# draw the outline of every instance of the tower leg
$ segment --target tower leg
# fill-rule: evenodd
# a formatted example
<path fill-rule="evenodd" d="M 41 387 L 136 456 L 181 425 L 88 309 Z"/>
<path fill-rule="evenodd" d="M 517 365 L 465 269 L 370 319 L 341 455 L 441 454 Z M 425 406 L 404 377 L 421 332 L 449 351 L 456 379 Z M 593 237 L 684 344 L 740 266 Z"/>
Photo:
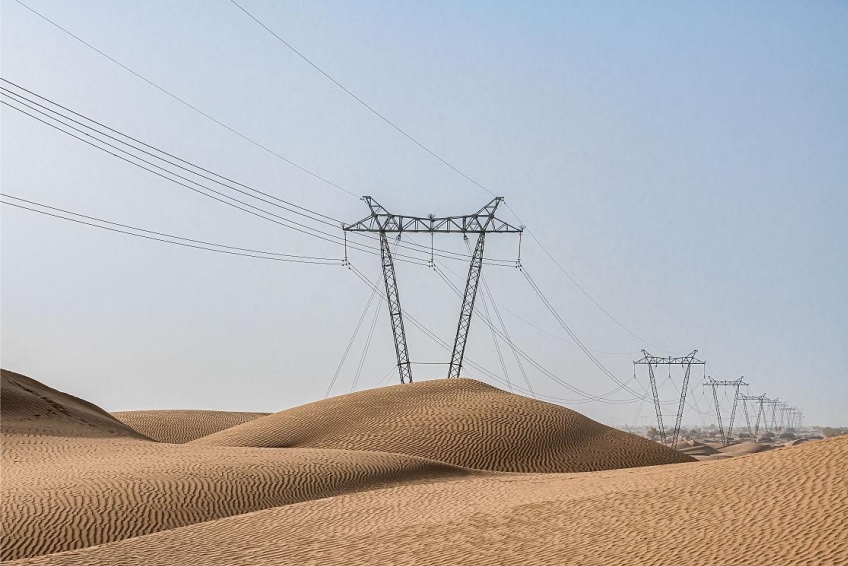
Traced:
<path fill-rule="evenodd" d="M 683 382 L 682 384 L 680 401 L 676 419 L 676 423 L 674 428 L 671 445 L 673 447 L 676 445 L 678 438 L 684 410 L 686 396 L 691 369 L 691 358 L 693 358 L 697 352 L 697 350 L 690 355 L 689 363 L 687 363 Z"/>
<path fill-rule="evenodd" d="M 723 427 L 720 410 L 720 404 L 718 398 L 716 385 L 711 385 L 716 410 L 717 422 L 719 430 L 723 445 L 727 445 L 725 434 Z"/>
<path fill-rule="evenodd" d="M 658 427 L 661 441 L 664 445 L 667 444 L 667 440 L 662 417 L 661 406 L 656 385 L 656 380 L 653 369 L 653 365 L 649 361 L 648 365 L 649 375 L 649 379 L 652 391 L 654 401 Z"/>
<path fill-rule="evenodd" d="M 480 232 L 471 260 L 455 341 L 449 369 L 448 378 L 454 378 L 460 376 L 466 343 L 470 327 L 478 285 L 482 268 L 485 237 L 485 232 Z"/>
<path fill-rule="evenodd" d="M 731 413 L 730 420 L 726 436 L 726 444 L 730 443 L 732 439 L 732 431 L 734 423 L 736 410 L 739 397 L 739 387 L 737 384 L 735 392 L 734 400 Z"/>
<path fill-rule="evenodd" d="M 747 399 L 743 398 L 743 408 L 747 426 L 749 436 L 754 439 L 754 432 L 751 426 L 750 418 L 747 403 Z"/>
<path fill-rule="evenodd" d="M 394 266 L 387 236 L 385 232 L 380 232 L 381 254 L 386 294 L 391 322 L 397 359 L 397 364 L 401 383 L 412 383 L 412 377 L 407 344 Z"/>

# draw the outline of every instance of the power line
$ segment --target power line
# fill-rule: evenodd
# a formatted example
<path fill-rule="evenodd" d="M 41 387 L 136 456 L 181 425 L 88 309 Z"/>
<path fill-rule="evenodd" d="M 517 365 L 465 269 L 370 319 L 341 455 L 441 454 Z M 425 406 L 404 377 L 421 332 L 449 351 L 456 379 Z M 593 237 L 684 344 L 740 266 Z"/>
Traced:
<path fill-rule="evenodd" d="M 240 132 L 219 120 L 149 79 L 117 60 L 29 6 L 20 0 L 14 0 L 19 4 L 40 18 L 113 63 L 190 109 L 257 147 L 278 158 L 318 180 L 355 198 L 360 198 L 347 189 L 319 175 Z"/>
<path fill-rule="evenodd" d="M 201 187 L 218 195 L 235 201 L 310 231 L 317 232 L 334 239 L 339 243 L 343 241 L 341 237 L 269 212 L 224 194 L 185 176 L 137 155 L 132 152 L 138 151 L 169 166 L 174 166 L 185 172 L 215 183 L 223 187 L 259 201 L 316 222 L 331 226 L 340 226 L 341 222 L 329 216 L 285 200 L 245 184 L 238 182 L 146 143 L 79 113 L 74 111 L 3 78 L 0 78 L 3 81 L 61 109 L 143 146 L 209 174 L 202 174 L 109 134 L 31 99 L 24 95 L 12 91 L 4 87 L 0 87 L 0 94 L 45 117 L 104 145 L 185 181 Z M 419 254 L 429 253 L 447 259 L 464 260 L 468 257 L 463 254 L 438 248 L 427 247 L 410 242 L 411 245 L 399 244 L 403 248 Z M 126 159 L 39 118 L 14 106 L 8 105 L 24 114 L 120 159 Z M 490 265 L 511 265 L 513 261 L 489 258 L 485 262 Z M 376 248 L 360 242 L 351 242 L 352 249 L 367 248 L 375 252 Z M 91 134 L 93 133 L 108 138 L 124 146 L 124 148 L 118 147 Z M 250 191 L 277 201 L 273 202 L 249 193 L 237 187 L 242 187 Z M 163 176 L 131 161 L 128 162 L 155 174 Z M 420 260 L 412 256 L 401 254 L 397 257 Z M 84 128 L 89 131 L 83 130 L 62 120 L 66 120 Z M 323 219 L 334 220 L 335 224 Z M 322 217 L 317 219 L 311 215 Z"/>
<path fill-rule="evenodd" d="M 290 50 L 348 95 L 373 114 L 434 158 L 474 185 L 492 196 L 496 196 L 495 193 L 435 152 L 421 142 L 362 99 L 275 32 L 255 16 L 234 0 L 229 0 L 233 4 Z M 595 300 L 562 266 L 548 251 L 545 247 L 531 231 L 527 229 L 528 233 L 546 254 L 578 289 L 598 308 L 615 323 L 631 335 L 651 347 L 664 352 L 669 352 L 649 342 L 631 330 L 615 317 Z M 511 211 L 518 221 L 523 224 L 520 218 L 507 203 L 507 208 Z"/>
<path fill-rule="evenodd" d="M 370 105 L 339 82 L 263 23 L 234 0 L 229 0 L 238 8 L 288 48 L 356 101 L 398 132 L 439 161 L 472 183 L 487 192 L 494 197 L 496 195 L 430 149 Z"/>
<path fill-rule="evenodd" d="M 15 1 L 31 12 L 102 56 L 186 106 L 249 142 L 274 155 L 317 179 L 330 185 L 352 196 L 356 196 L 351 192 L 303 167 L 239 132 L 131 69 L 53 21 L 28 6 L 19 0 Z M 435 153 L 362 100 L 330 76 L 302 54 L 295 49 L 238 4 L 231 0 L 238 7 L 289 48 L 376 115 L 435 158 L 472 183 L 490 194 L 495 195 L 490 190 Z M 543 246 L 535 236 L 530 234 L 545 252 L 569 278 L 593 303 L 618 324 L 634 336 L 647 344 L 649 343 L 628 329 L 603 308 L 581 287 L 574 280 Z"/>
<path fill-rule="evenodd" d="M 649 346 L 665 353 L 674 354 L 674 353 L 659 347 L 646 340 L 631 330 L 610 313 L 591 296 L 571 275 L 554 257 L 547 249 L 529 229 L 524 229 L 543 251 L 553 262 L 564 275 L 601 311 L 621 328 L 640 341 Z M 521 224 L 523 223 L 513 209 L 505 202 L 505 205 Z"/>
<path fill-rule="evenodd" d="M 380 297 L 376 306 L 369 330 L 356 371 L 352 384 L 350 392 L 354 392 L 358 383 L 366 357 L 370 347 L 381 306 L 382 306 L 382 297 Z"/>
<path fill-rule="evenodd" d="M 332 262 L 338 265 L 340 260 L 336 258 L 321 257 L 270 252 L 255 249 L 245 248 L 213 243 L 205 241 L 182 237 L 136 227 L 78 213 L 29 200 L 6 193 L 0 193 L 0 196 L 61 213 L 72 215 L 89 220 L 103 223 L 122 228 L 139 231 L 149 234 L 171 238 L 196 244 L 219 247 L 236 251 L 302 259 L 307 259 Z"/>
<path fill-rule="evenodd" d="M 514 343 L 507 334 L 496 328 L 490 319 L 478 310 L 475 305 L 475 311 L 478 317 L 494 332 L 513 348 L 513 352 L 518 354 L 550 379 L 573 392 L 586 398 L 590 401 L 596 401 L 611 404 L 628 404 L 636 401 L 636 399 L 624 400 L 616 400 L 607 398 L 627 386 L 622 385 L 602 395 L 593 395 L 576 387 L 561 379 L 552 372 L 548 370 Z M 455 294 L 462 297 L 458 289 L 448 280 L 442 274 L 442 278 Z M 533 387 L 529 387 L 527 391 L 534 395 Z M 566 400 L 566 402 L 575 402 L 572 400 Z M 523 369 L 519 360 L 519 366 Z"/>
<path fill-rule="evenodd" d="M 293 230 L 337 245 L 343 245 L 343 238 L 284 217 L 220 192 L 207 186 L 174 173 L 154 164 L 153 166 L 172 175 L 186 180 L 194 186 L 182 182 L 111 151 L 15 106 L 4 100 L 0 100 L 0 103 L 84 143 L 146 171 L 201 195 L 252 215 Z M 348 243 L 352 249 L 379 256 L 379 251 L 359 243 Z M 398 253 L 399 261 L 423 265 L 427 265 L 418 258 Z M 119 148 L 117 150 L 144 163 L 151 163 Z M 55 118 L 50 118 L 64 125 L 78 131 L 78 129 L 67 125 Z M 94 139 L 110 147 L 114 146 L 88 135 Z M 213 193 L 209 195 L 206 191 Z M 238 204 L 248 207 L 244 208 Z"/>
<path fill-rule="evenodd" d="M 496 306 L 505 311 L 522 322 L 531 327 L 555 339 L 572 346 L 577 347 L 577 344 L 562 337 L 552 333 L 529 321 L 525 318 L 506 307 L 501 303 L 496 303 Z M 639 351 L 623 352 L 614 352 L 590 348 L 586 348 L 593 353 L 608 355 L 632 355 L 639 354 Z M 460 278 L 460 276 L 448 266 L 444 264 L 441 264 L 443 268 L 458 278 Z"/>
<path fill-rule="evenodd" d="M 172 154 L 100 122 L 88 116 L 78 112 L 3 77 L 0 77 L 0 81 L 8 84 L 66 112 L 92 123 L 99 127 L 172 159 L 230 183 L 298 209 L 309 214 L 297 213 L 314 220 L 335 226 L 339 225 L 341 221 L 337 219 L 272 195 L 239 182 Z M 1 90 L 27 101 L 77 124 L 97 132 L 99 134 L 134 148 L 155 158 L 160 159 L 179 168 L 224 186 L 232 187 L 214 178 L 199 174 L 183 166 L 143 150 L 115 137 L 97 130 L 88 125 L 68 117 L 25 96 L 4 87 L 0 87 Z M 312 218 L 308 214 L 319 216 L 325 220 Z"/>
<path fill-rule="evenodd" d="M 601 396 L 596 396 L 586 393 L 562 380 L 544 368 L 519 348 L 515 346 L 520 355 L 547 376 L 564 387 L 583 396 L 583 399 L 568 399 L 539 393 L 535 393 L 536 398 L 552 402 L 559 402 L 569 404 L 583 404 L 591 402 L 599 402 L 607 404 L 629 404 L 637 401 L 637 399 L 627 400 L 616 400 L 606 399 Z M 428 329 L 405 309 L 405 318 L 449 353 L 452 347 Z M 495 381 L 506 385 L 505 381 L 496 374 L 482 366 L 467 356 L 464 359 L 464 363 L 482 373 Z M 351 271 L 364 283 L 373 289 L 377 289 L 355 266 L 351 264 Z M 512 383 L 513 388 L 524 394 L 533 394 L 531 391 Z M 476 312 L 487 325 L 491 325 L 491 322 L 483 318 L 482 314 Z M 505 337 L 499 333 L 500 338 L 507 341 Z M 617 389 L 607 394 L 614 393 Z"/>
<path fill-rule="evenodd" d="M 377 293 L 376 286 L 372 291 L 361 314 L 345 349 L 342 357 L 324 395 L 325 400 L 328 397 L 337 379 L 349 353 L 353 343 L 360 329 L 369 308 L 373 300 Z"/>
<path fill-rule="evenodd" d="M 168 234 L 117 223 L 44 205 L 9 195 L 3 194 L 4 198 L 15 199 L 52 210 L 92 220 L 91 222 L 52 212 L 41 210 L 5 200 L 0 200 L 2 204 L 91 227 L 169 244 L 190 248 L 230 255 L 283 262 L 323 265 L 341 265 L 340 260 L 328 258 L 313 258 L 309 256 L 299 256 L 239 248 L 232 246 L 217 244 Z M 99 221 L 107 226 L 94 223 Z M 135 230 L 143 233 L 137 233 L 129 230 Z"/>
<path fill-rule="evenodd" d="M 618 378 L 599 361 L 582 343 L 576 335 L 560 316 L 525 269 L 521 268 L 522 273 L 530 284 L 533 289 L 560 325 L 593 363 L 597 367 L 612 380 L 621 387 L 638 398 L 642 397 L 639 393 L 628 387 L 626 383 L 622 381 Z"/>

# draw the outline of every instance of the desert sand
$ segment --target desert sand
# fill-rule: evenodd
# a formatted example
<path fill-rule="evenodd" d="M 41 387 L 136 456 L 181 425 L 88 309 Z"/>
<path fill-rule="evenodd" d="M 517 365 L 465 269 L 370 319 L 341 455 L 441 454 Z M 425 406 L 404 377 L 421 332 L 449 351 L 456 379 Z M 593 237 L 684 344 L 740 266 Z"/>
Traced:
<path fill-rule="evenodd" d="M 185 445 L 154 442 L 94 406 L 11 372 L 3 372 L 2 394 L 3 470 L 3 557 L 32 564 L 348 564 L 848 564 L 848 436 L 715 461 L 646 466 L 666 454 L 664 447 L 618 438 L 582 415 L 511 395 L 469 380 L 431 382 L 372 391 L 370 404 L 383 403 L 370 412 L 360 393 L 261 417 Z M 573 473 L 511 473 L 474 470 L 408 454 L 373 451 L 380 442 L 414 453 L 414 443 L 403 441 L 403 425 L 392 420 L 402 414 L 412 421 L 408 426 L 425 451 L 443 456 L 465 461 L 479 467 L 551 466 L 559 457 L 574 467 L 613 458 L 629 467 L 623 469 Z M 234 443 L 297 447 L 283 448 L 227 445 Z M 346 431 L 338 409 L 346 413 L 350 430 Z M 440 401 L 436 386 L 454 400 Z M 556 437 L 556 427 L 573 428 Z M 408 408 L 410 396 L 421 402 Z"/>
<path fill-rule="evenodd" d="M 111 413 L 113 417 L 135 430 L 158 442 L 182 444 L 267 415 L 267 413 L 202 410 L 152 410 L 148 411 L 128 411 Z"/>
<path fill-rule="evenodd" d="M 199 447 L 154 442 L 136 433 L 97 407 L 11 372 L 3 371 L 0 385 L 2 433 L 2 474 L 0 478 L 3 537 L 0 548 L 4 560 L 80 548 L 260 509 L 399 483 L 469 475 L 471 471 L 442 463 L 396 454 L 314 449 L 268 450 L 251 448 Z"/>
<path fill-rule="evenodd" d="M 567 408 L 512 394 L 471 379 L 445 379 L 404 385 L 397 385 L 340 396 L 276 413 L 193 441 L 194 446 L 243 446 L 273 448 L 303 447 L 377 451 L 407 454 L 480 470 L 520 472 L 580 472 L 693 461 L 678 451 L 601 424 Z"/>

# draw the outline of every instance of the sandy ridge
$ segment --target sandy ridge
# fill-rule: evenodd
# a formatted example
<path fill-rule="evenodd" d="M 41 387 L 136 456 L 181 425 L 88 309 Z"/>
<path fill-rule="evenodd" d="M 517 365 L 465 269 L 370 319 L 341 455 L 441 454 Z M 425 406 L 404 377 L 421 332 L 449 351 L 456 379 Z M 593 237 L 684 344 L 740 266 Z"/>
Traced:
<path fill-rule="evenodd" d="M 126 425 L 146 436 L 158 442 L 182 444 L 267 415 L 268 413 L 202 410 L 143 410 L 135 411 L 112 412 L 111 415 Z"/>
<path fill-rule="evenodd" d="M 446 379 L 375 389 L 331 398 L 272 414 L 193 441 L 194 446 L 304 447 L 380 451 L 406 454 L 480 470 L 524 472 L 578 472 L 694 461 L 689 456 L 645 439 L 598 423 L 570 409 L 512 394 L 471 379 Z"/>
<path fill-rule="evenodd" d="M 443 463 L 397 454 L 315 449 L 271 450 L 235 447 L 200 447 L 152 442 L 94 405 L 57 391 L 27 377 L 4 371 L 0 393 L 2 433 L 2 472 L 0 476 L 2 525 L 0 558 L 8 560 L 96 545 L 275 506 L 401 483 L 462 477 L 474 472 Z"/>

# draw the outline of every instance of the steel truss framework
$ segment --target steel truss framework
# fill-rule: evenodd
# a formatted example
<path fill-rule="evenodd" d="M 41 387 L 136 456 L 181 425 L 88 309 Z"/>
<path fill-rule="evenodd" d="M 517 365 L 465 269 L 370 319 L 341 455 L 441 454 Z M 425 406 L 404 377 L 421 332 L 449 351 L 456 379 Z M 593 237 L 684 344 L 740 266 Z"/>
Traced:
<path fill-rule="evenodd" d="M 704 385 L 712 388 L 715 405 L 718 426 L 723 445 L 726 446 L 731 442 L 732 437 L 732 433 L 737 405 L 740 398 L 740 387 L 749 385 L 744 382 L 744 377 L 734 380 L 715 380 L 711 377 L 708 377 Z M 717 387 L 732 387 L 735 389 L 732 408 L 728 428 L 726 434 L 723 427 L 719 401 L 717 391 Z"/>
<path fill-rule="evenodd" d="M 642 350 L 644 357 L 634 362 L 634 375 L 636 365 L 647 365 L 656 413 L 659 432 L 662 443 L 673 447 L 677 444 L 685 403 L 686 394 L 692 365 L 700 365 L 705 366 L 705 362 L 695 357 L 698 350 L 694 350 L 686 356 L 680 357 L 660 357 L 651 355 L 646 350 Z M 669 376 L 673 365 L 681 365 L 684 369 L 684 376 L 674 429 L 670 439 L 666 433 L 662 416 L 662 410 L 657 388 L 654 370 L 658 365 L 665 365 L 669 367 Z"/>
<path fill-rule="evenodd" d="M 796 428 L 796 418 L 799 408 L 790 406 L 785 402 L 780 409 L 780 420 L 779 431 L 786 432 Z"/>
<path fill-rule="evenodd" d="M 482 272 L 485 237 L 487 233 L 523 233 L 523 227 L 517 228 L 494 216 L 503 198 L 496 197 L 472 215 L 437 217 L 431 215 L 424 217 L 398 215 L 390 213 L 370 196 L 363 196 L 364 200 L 371 211 L 370 215 L 355 223 L 343 226 L 344 232 L 371 232 L 380 234 L 382 265 L 397 359 L 397 364 L 401 383 L 412 383 L 412 374 L 394 265 L 388 243 L 387 233 L 397 233 L 398 240 L 404 232 L 417 233 L 460 233 L 467 238 L 467 234 L 478 234 L 476 245 L 472 254 L 448 373 L 448 377 L 459 377 L 472 318 L 479 280 Z"/>
<path fill-rule="evenodd" d="M 770 420 L 765 413 L 765 409 L 763 415 L 766 431 L 774 433 L 777 429 L 777 423 L 776 419 L 778 406 L 785 403 L 777 398 L 773 399 L 766 399 L 763 401 L 763 405 L 771 405 L 771 413 Z M 771 421 L 771 425 L 769 428 L 769 420 Z"/>
<path fill-rule="evenodd" d="M 765 394 L 758 396 L 743 395 L 738 398 L 743 402 L 743 408 L 746 420 L 746 422 L 749 434 L 753 439 L 757 438 L 760 422 L 764 417 L 765 414 L 764 409 L 764 403 L 768 400 Z M 755 426 L 752 430 L 747 403 L 749 401 L 753 401 L 757 402 L 758 412 Z"/>

